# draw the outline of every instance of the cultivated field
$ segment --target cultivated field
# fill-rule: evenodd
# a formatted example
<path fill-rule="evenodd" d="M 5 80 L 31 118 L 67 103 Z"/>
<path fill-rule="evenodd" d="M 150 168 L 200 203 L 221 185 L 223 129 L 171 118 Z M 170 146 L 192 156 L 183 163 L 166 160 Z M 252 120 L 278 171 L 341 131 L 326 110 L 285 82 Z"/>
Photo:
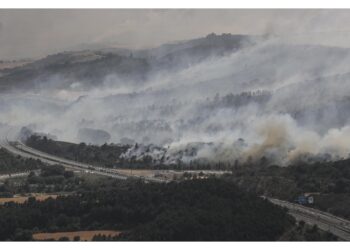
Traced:
<path fill-rule="evenodd" d="M 31 197 L 35 197 L 37 201 L 38 200 L 41 201 L 50 198 L 56 199 L 58 195 L 56 194 L 40 194 L 34 193 L 36 194 L 30 194 L 27 196 L 18 196 L 10 198 L 0 198 L 0 204 L 3 204 L 8 202 L 23 203 L 29 199 Z"/>
<path fill-rule="evenodd" d="M 154 176 L 155 173 L 160 172 L 157 170 L 139 169 L 117 169 L 117 172 L 126 175 L 132 175 L 139 176 L 150 177 Z"/>
<path fill-rule="evenodd" d="M 121 233 L 120 231 L 104 230 L 97 230 L 93 231 L 84 231 L 66 232 L 46 233 L 41 233 L 33 234 L 33 239 L 36 240 L 49 240 L 51 239 L 58 240 L 63 237 L 67 237 L 70 239 L 68 240 L 73 240 L 75 236 L 79 236 L 80 237 L 80 241 L 91 241 L 94 236 L 96 235 L 115 236 L 119 235 Z"/>
<path fill-rule="evenodd" d="M 183 174 L 187 172 L 187 173 L 196 175 L 200 173 L 204 175 L 221 175 L 225 173 L 228 173 L 228 171 L 203 170 L 188 170 L 184 171 L 182 170 L 175 171 L 177 170 L 163 170 L 141 169 L 116 169 L 116 172 L 126 175 L 130 176 L 145 177 L 154 177 L 167 180 L 173 180 L 173 179 L 181 177 Z"/>

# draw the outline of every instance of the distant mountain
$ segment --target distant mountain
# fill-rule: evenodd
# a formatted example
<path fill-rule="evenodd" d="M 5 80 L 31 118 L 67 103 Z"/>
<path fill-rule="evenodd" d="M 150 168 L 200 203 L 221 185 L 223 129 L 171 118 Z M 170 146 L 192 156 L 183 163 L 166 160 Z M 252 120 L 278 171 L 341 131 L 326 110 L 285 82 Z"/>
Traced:
<path fill-rule="evenodd" d="M 2 71 L 11 70 L 9 69 L 20 67 L 33 61 L 28 59 L 24 59 L 22 60 L 0 60 L 0 74 Z"/>
<path fill-rule="evenodd" d="M 223 34 L 219 35 L 212 33 L 203 38 L 200 38 L 186 41 L 170 44 L 166 44 L 156 48 L 137 52 L 136 55 L 148 58 L 153 58 L 155 61 L 155 65 L 159 67 L 175 67 L 181 65 L 187 65 L 197 63 L 211 56 L 222 56 L 227 53 L 231 53 L 245 46 L 252 45 L 257 37 L 242 35 Z"/>
<path fill-rule="evenodd" d="M 140 58 L 135 58 L 123 56 L 115 54 L 100 52 L 85 51 L 81 52 L 67 52 L 49 56 L 45 58 L 26 65 L 9 70 L 0 78 L 0 90 L 5 91 L 10 90 L 14 91 L 24 89 L 28 90 L 39 89 L 43 87 L 47 88 L 62 89 L 74 87 L 73 83 L 79 83 L 85 87 L 90 87 L 98 85 L 102 82 L 107 75 L 112 74 L 116 74 L 123 78 L 126 77 L 139 80 L 146 76 L 149 66 L 147 60 Z"/>
<path fill-rule="evenodd" d="M 42 59 L 16 67 L 12 67 L 5 71 L 0 76 L 0 91 L 33 90 L 44 88 L 62 89 L 71 88 L 92 88 L 101 85 L 109 75 L 116 75 L 119 79 L 135 82 L 139 82 L 146 79 L 151 72 L 162 70 L 176 70 L 199 62 L 211 56 L 221 56 L 226 53 L 230 53 L 246 45 L 251 43 L 250 37 L 246 36 L 226 34 L 220 35 L 211 34 L 206 37 L 172 44 L 163 45 L 157 48 L 146 50 L 134 51 L 115 49 L 107 49 L 65 52 L 48 56 Z"/>

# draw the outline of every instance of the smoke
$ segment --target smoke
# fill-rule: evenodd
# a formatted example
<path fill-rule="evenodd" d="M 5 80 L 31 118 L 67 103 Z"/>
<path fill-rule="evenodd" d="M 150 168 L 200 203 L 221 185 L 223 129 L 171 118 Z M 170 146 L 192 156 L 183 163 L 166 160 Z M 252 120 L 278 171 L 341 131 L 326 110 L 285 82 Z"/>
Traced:
<path fill-rule="evenodd" d="M 345 23 L 349 23 L 349 10 L 334 9 L 332 10 L 272 9 L 177 9 L 166 10 L 138 9 L 96 9 L 92 10 L 86 9 L 1 9 L 0 14 L 0 21 L 3 25 L 0 38 L 0 59 L 7 59 L 36 58 L 63 51 L 103 48 L 148 48 L 158 46 L 167 42 L 183 40 L 203 36 L 213 31 L 220 33 L 249 34 L 251 35 L 264 34 L 272 36 L 281 41 L 300 43 L 318 44 L 348 47 L 350 39 L 349 30 L 343 28 Z"/>
<path fill-rule="evenodd" d="M 29 125 L 34 131 L 55 135 L 59 140 L 102 144 L 107 141 L 115 143 L 128 142 L 138 142 L 122 156 L 127 159 L 151 157 L 155 162 L 174 163 L 181 161 L 187 163 L 197 160 L 209 162 L 259 161 L 264 157 L 274 164 L 287 165 L 300 159 L 317 160 L 333 160 L 348 157 L 350 150 L 350 96 L 349 72 L 350 49 L 332 47 L 290 44 L 272 39 L 256 39 L 254 43 L 250 43 L 238 49 L 214 54 L 198 61 L 192 53 L 180 54 L 182 67 L 165 65 L 152 68 L 144 79 L 123 77 L 117 74 L 110 74 L 88 88 L 84 87 L 84 82 L 75 80 L 67 84 L 66 76 L 54 75 L 44 82 L 37 81 L 40 87 L 34 91 L 28 90 L 23 93 L 0 94 L 0 113 L 3 126 L 21 127 Z M 203 51 L 197 53 L 202 56 Z"/>

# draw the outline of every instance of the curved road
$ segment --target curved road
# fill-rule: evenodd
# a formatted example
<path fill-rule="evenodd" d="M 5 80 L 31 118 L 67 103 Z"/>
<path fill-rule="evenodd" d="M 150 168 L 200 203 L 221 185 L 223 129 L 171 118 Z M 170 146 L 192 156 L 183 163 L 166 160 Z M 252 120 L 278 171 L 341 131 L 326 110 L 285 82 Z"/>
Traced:
<path fill-rule="evenodd" d="M 135 175 L 131 175 L 123 174 L 119 173 L 118 170 L 101 167 L 91 165 L 73 161 L 62 158 L 45 153 L 34 149 L 27 146 L 22 143 L 17 141 L 13 142 L 9 142 L 8 140 L 0 140 L 0 147 L 4 148 L 13 154 L 18 155 L 25 158 L 29 158 L 38 159 L 45 163 L 50 165 L 59 164 L 69 169 L 81 171 L 87 173 L 105 176 L 124 180 L 130 177 L 135 177 Z M 151 177 L 139 177 L 146 181 L 157 182 L 165 182 L 167 181 L 162 179 Z"/>

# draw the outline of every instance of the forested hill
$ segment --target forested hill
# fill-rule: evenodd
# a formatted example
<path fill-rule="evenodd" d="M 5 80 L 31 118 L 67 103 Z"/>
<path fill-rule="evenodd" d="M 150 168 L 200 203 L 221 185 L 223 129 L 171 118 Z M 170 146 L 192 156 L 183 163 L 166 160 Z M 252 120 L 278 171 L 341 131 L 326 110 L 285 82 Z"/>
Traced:
<path fill-rule="evenodd" d="M 65 88 L 78 81 L 85 88 L 94 88 L 97 84 L 102 85 L 107 75 L 118 75 L 122 80 L 142 81 L 146 79 L 150 73 L 158 70 L 162 71 L 175 70 L 181 68 L 185 68 L 189 65 L 198 63 L 212 56 L 221 56 L 227 53 L 231 53 L 248 44 L 252 44 L 250 36 L 225 34 L 220 35 L 210 34 L 208 36 L 201 38 L 170 44 L 166 44 L 156 48 L 138 51 L 127 50 L 122 52 L 119 50 L 100 50 L 68 51 L 48 56 L 42 59 L 38 60 L 14 67 L 0 70 L 0 89 L 4 91 L 13 90 L 11 91 L 40 89 L 49 85 L 54 89 Z M 60 78 L 60 84 L 54 84 L 56 79 Z"/>

